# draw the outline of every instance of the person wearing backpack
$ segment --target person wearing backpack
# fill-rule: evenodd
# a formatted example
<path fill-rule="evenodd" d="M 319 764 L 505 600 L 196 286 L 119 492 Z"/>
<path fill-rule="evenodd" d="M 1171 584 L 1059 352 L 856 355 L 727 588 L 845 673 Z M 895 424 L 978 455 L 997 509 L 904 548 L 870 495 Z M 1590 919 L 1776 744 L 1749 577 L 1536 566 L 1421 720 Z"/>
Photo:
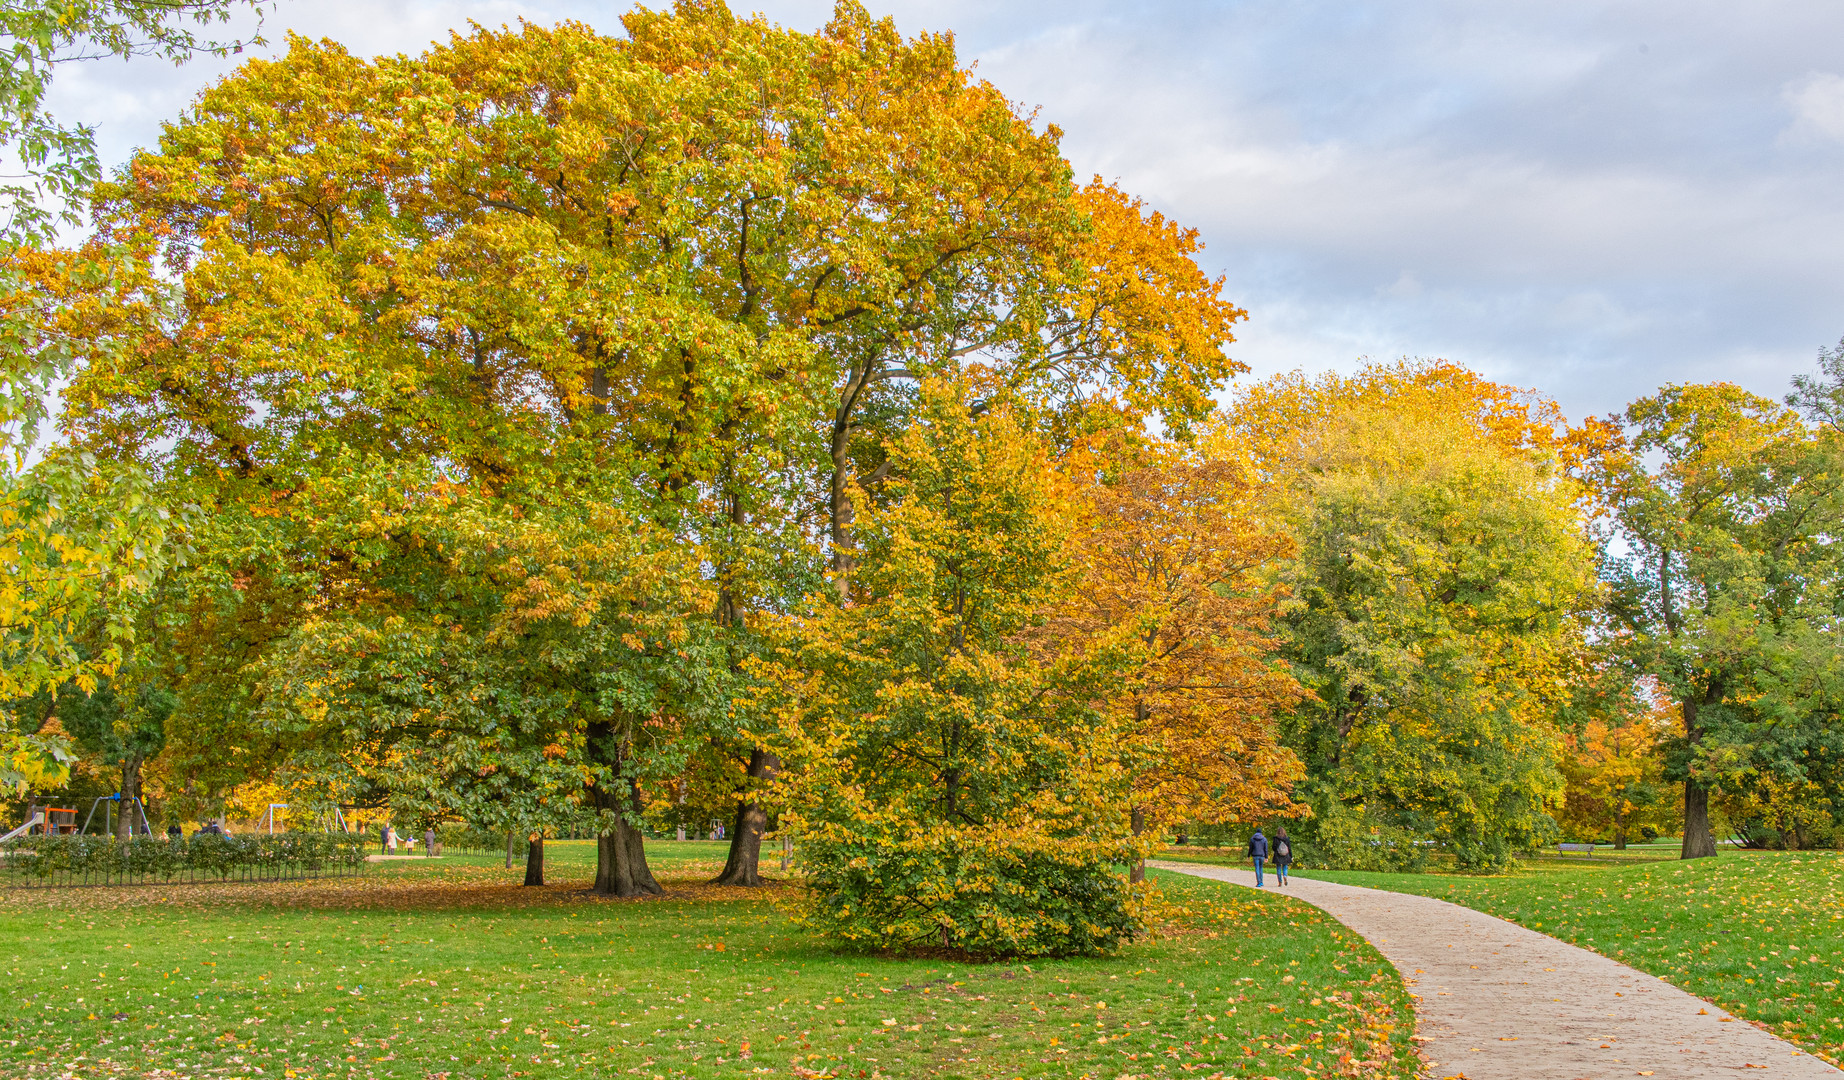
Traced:
<path fill-rule="evenodd" d="M 1287 877 L 1292 858 L 1291 846 L 1285 829 L 1283 825 L 1277 829 L 1277 835 L 1274 841 L 1272 856 L 1276 868 L 1279 885 L 1283 886 L 1287 885 Z"/>
<path fill-rule="evenodd" d="M 1263 888 L 1263 867 L 1269 853 L 1269 844 L 1261 829 L 1257 826 L 1248 845 L 1248 853 L 1254 864 L 1257 888 Z"/>

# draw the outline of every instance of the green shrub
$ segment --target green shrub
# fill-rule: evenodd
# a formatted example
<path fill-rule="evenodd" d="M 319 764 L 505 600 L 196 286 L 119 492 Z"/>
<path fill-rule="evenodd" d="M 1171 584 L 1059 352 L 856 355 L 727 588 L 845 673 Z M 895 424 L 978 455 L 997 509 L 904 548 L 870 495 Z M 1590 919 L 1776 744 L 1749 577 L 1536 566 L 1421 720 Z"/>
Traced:
<path fill-rule="evenodd" d="M 1315 807 L 1315 816 L 1304 823 L 1298 831 L 1309 834 L 1292 838 L 1296 867 L 1311 868 L 1404 872 L 1423 872 L 1436 847 L 1425 835 L 1387 823 L 1336 801 L 1332 800 Z"/>
<path fill-rule="evenodd" d="M 1009 831 L 918 830 L 915 835 L 858 835 L 820 828 L 805 832 L 799 852 L 809 893 L 800 915 L 802 923 L 849 946 L 870 949 L 948 949 L 977 956 L 1093 954 L 1112 951 L 1132 939 L 1139 922 L 1137 895 L 1113 858 L 1124 854 L 1119 848 L 1074 838 L 1024 837 Z"/>
<path fill-rule="evenodd" d="M 271 835 L 229 836 L 198 834 L 183 842 L 144 836 L 122 841 L 110 836 L 83 835 L 29 836 L 8 843 L 0 854 L 0 873 L 9 879 L 49 882 L 59 878 L 75 878 L 87 883 L 123 883 L 153 879 L 168 881 L 183 874 L 227 880 L 234 875 L 270 878 L 319 873 L 329 868 L 350 872 L 364 865 L 367 849 L 363 836 L 303 832 Z"/>

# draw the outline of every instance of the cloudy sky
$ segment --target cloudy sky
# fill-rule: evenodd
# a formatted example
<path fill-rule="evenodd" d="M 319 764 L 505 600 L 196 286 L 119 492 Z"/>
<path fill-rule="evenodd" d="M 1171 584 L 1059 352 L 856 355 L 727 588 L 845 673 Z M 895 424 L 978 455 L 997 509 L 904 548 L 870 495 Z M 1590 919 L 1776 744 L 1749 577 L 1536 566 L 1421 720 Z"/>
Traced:
<path fill-rule="evenodd" d="M 1833 2 L 1638 0 L 1616 3 L 1261 0 L 1213 3 L 884 1 L 870 5 L 906 30 L 954 30 L 963 56 L 1008 95 L 1061 126 L 1077 175 L 1103 174 L 1204 234 L 1208 268 L 1228 274 L 1229 294 L 1251 313 L 1233 353 L 1260 374 L 1352 368 L 1363 357 L 1442 356 L 1554 396 L 1572 417 L 1612 410 L 1665 382 L 1727 379 L 1774 397 L 1844 330 L 1844 6 Z M 278 0 L 263 31 L 279 50 L 288 30 L 336 39 L 359 53 L 414 52 L 469 22 L 581 20 L 614 33 L 625 5 L 536 0 Z M 100 63 L 59 73 L 56 106 L 65 118 L 96 121 L 106 162 L 121 162 L 229 66 L 202 62 L 178 70 L 143 61 Z M 831 0 L 736 3 L 796 29 L 824 23 Z"/>

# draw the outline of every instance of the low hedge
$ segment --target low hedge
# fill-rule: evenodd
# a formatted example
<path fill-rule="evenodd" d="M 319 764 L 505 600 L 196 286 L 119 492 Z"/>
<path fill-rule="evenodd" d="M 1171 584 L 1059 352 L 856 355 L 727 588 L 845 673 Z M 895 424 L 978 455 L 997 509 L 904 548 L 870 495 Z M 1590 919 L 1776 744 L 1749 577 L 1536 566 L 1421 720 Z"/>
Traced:
<path fill-rule="evenodd" d="M 370 844 L 362 834 L 289 832 L 276 834 L 224 835 L 201 833 L 180 841 L 157 837 L 137 837 L 124 841 L 111 836 L 83 835 L 28 836 L 0 845 L 0 883 L 16 886 L 258 880 L 355 874 L 365 866 Z"/>

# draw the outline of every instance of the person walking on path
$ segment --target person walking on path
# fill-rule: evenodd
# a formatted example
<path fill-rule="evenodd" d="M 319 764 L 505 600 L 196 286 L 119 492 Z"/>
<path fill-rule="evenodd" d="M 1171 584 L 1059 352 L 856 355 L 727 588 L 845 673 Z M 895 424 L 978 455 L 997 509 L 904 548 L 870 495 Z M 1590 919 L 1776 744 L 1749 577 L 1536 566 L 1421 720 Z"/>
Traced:
<path fill-rule="evenodd" d="M 381 854 L 388 853 L 390 846 L 390 828 L 388 824 L 384 824 L 380 826 L 380 832 Z"/>
<path fill-rule="evenodd" d="M 1256 888 L 1263 888 L 1263 867 L 1269 853 L 1269 843 L 1258 826 L 1254 832 L 1248 846 L 1248 854 L 1253 860 L 1256 879 Z"/>
<path fill-rule="evenodd" d="M 1277 835 L 1273 844 L 1273 859 L 1276 870 L 1279 885 L 1286 886 L 1288 872 L 1292 859 L 1291 847 L 1286 830 L 1283 825 L 1277 829 Z"/>
<path fill-rule="evenodd" d="M 428 827 L 425 831 L 424 837 L 426 857 L 434 857 L 436 846 L 436 835 L 433 827 Z"/>
<path fill-rule="evenodd" d="M 386 847 L 388 852 L 394 855 L 397 849 L 398 843 L 398 838 L 393 826 L 386 824 L 385 829 Z"/>

